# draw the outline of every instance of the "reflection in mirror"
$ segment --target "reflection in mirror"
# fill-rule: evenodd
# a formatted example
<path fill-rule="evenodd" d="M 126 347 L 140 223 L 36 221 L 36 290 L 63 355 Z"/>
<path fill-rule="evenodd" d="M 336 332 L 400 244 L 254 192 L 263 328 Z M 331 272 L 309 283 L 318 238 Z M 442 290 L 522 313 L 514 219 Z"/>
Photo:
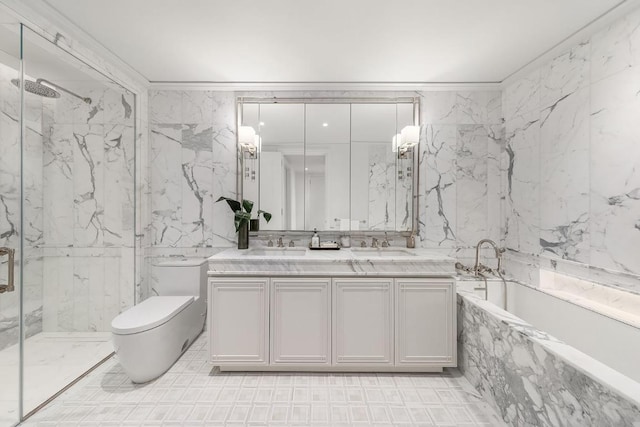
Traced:
<path fill-rule="evenodd" d="M 349 183 L 350 167 L 349 161 L 350 155 L 350 104 L 306 104 L 305 149 L 306 169 L 306 209 L 305 228 L 309 230 L 316 228 L 320 230 L 335 230 L 340 229 L 341 221 L 349 221 L 349 186 L 344 184 Z"/>
<path fill-rule="evenodd" d="M 260 230 L 304 230 L 304 104 L 245 104 L 243 110 L 242 126 L 251 126 L 258 131 L 258 156 L 252 156 L 244 151 L 243 198 L 255 201 L 260 209 L 272 213 L 272 220 L 268 223 L 260 218 Z"/>
<path fill-rule="evenodd" d="M 260 230 L 287 230 L 374 231 L 411 231 L 413 227 L 414 191 L 414 149 L 399 149 L 401 129 L 414 125 L 417 114 L 417 100 L 413 98 L 353 102 L 334 100 L 254 100 L 250 102 L 239 101 L 240 126 L 250 126 L 257 131 L 255 155 L 246 149 L 241 151 L 242 189 L 243 198 L 256 201 L 258 208 L 273 213 L 273 218 L 268 224 L 261 220 Z"/>

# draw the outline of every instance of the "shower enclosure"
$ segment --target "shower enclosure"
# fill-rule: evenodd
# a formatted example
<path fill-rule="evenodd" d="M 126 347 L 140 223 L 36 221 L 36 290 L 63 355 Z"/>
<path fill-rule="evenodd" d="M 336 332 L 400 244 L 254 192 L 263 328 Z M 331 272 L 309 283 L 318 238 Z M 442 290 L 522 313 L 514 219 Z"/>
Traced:
<path fill-rule="evenodd" d="M 31 30 L 0 9 L 0 249 L 0 318 L 0 426 L 13 426 L 112 353 L 110 322 L 116 315 L 134 304 L 135 292 L 135 185 L 135 95 Z"/>

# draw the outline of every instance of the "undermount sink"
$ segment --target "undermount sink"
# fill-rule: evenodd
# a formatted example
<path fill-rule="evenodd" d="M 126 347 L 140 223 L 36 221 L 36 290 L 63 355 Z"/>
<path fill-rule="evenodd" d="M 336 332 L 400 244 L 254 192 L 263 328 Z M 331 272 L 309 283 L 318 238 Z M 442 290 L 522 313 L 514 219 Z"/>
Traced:
<path fill-rule="evenodd" d="M 289 248 L 265 247 L 263 248 L 254 248 L 250 249 L 245 252 L 246 255 L 255 256 L 263 256 L 286 257 L 298 257 L 306 255 L 306 248 Z"/>
<path fill-rule="evenodd" d="M 398 249 L 376 248 L 352 248 L 353 256 L 360 257 L 401 257 L 414 256 L 415 254 L 409 251 Z"/>

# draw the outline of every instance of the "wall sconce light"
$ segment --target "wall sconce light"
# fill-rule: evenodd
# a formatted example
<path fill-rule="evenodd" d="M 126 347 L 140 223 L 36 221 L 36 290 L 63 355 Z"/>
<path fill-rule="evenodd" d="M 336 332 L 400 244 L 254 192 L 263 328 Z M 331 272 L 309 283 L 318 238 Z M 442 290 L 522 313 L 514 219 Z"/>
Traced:
<path fill-rule="evenodd" d="M 401 131 L 401 132 L 394 137 L 394 141 L 397 143 L 397 150 L 399 158 L 407 158 L 407 152 L 419 143 L 420 126 L 405 126 Z"/>
<path fill-rule="evenodd" d="M 240 148 L 242 152 L 248 152 L 250 158 L 255 158 L 257 153 L 257 149 L 258 145 L 255 141 L 259 141 L 259 137 L 251 126 L 239 126 L 238 131 L 238 143 Z"/>
<path fill-rule="evenodd" d="M 401 131 L 401 141 L 400 148 L 405 149 L 405 150 L 413 147 L 419 143 L 420 126 L 405 126 Z"/>

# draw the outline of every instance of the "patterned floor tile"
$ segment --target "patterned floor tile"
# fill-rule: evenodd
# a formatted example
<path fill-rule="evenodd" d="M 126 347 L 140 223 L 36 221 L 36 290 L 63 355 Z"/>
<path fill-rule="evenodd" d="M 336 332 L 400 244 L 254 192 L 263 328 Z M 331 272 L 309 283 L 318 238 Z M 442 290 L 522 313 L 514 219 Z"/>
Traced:
<path fill-rule="evenodd" d="M 115 358 L 110 359 L 24 423 L 25 426 L 104 426 L 111 425 L 134 426 L 304 426 L 444 426 L 500 426 L 504 425 L 457 370 L 447 370 L 441 374 L 263 373 L 226 373 L 211 369 L 207 363 L 206 338 L 202 335 L 172 368 L 159 379 L 143 385 L 135 385 L 129 381 Z"/>

